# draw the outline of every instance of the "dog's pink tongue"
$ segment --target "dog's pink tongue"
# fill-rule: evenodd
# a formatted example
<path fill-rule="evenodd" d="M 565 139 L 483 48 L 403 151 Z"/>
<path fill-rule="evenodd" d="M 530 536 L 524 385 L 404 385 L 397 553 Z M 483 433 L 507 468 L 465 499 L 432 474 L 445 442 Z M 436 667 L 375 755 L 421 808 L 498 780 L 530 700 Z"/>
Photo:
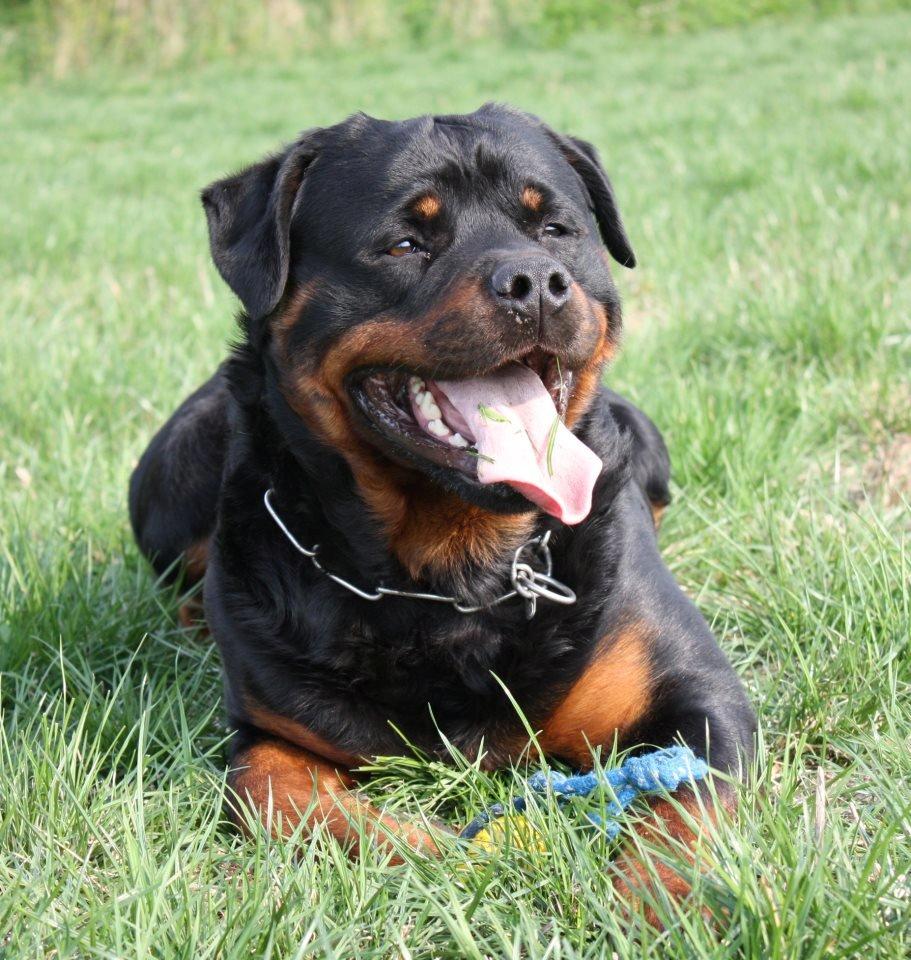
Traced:
<path fill-rule="evenodd" d="M 527 365 L 511 364 L 487 376 L 464 381 L 440 381 L 435 384 L 466 421 L 479 454 L 478 477 L 481 483 L 503 482 L 512 486 L 545 511 L 567 524 L 577 524 L 587 516 L 591 508 L 592 490 L 602 468 L 601 460 L 568 430 L 559 417 L 549 392 L 539 377 Z"/>

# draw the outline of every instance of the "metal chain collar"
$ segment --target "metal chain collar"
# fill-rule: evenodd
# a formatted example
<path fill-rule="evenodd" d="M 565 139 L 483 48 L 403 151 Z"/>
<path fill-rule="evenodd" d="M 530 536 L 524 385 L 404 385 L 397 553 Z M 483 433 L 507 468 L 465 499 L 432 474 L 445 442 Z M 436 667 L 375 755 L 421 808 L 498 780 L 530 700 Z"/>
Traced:
<path fill-rule="evenodd" d="M 524 599 L 526 616 L 530 620 L 535 616 L 538 600 L 541 599 L 564 605 L 574 604 L 577 598 L 574 591 L 552 576 L 552 559 L 549 547 L 550 531 L 523 543 L 514 553 L 510 569 L 510 579 L 513 589 L 486 604 L 470 605 L 455 597 L 438 594 L 398 590 L 380 585 L 373 592 L 364 590 L 323 567 L 317 558 L 319 543 L 308 549 L 298 541 L 278 515 L 271 501 L 274 489 L 270 488 L 264 493 L 264 504 L 269 514 L 290 543 L 299 553 L 310 559 L 315 568 L 339 585 L 365 600 L 378 601 L 387 596 L 446 603 L 462 614 L 470 614 L 492 608 L 517 597 Z M 543 564 L 543 571 L 534 569 L 528 561 L 535 557 Z M 531 553 L 527 559 L 522 558 Z"/>

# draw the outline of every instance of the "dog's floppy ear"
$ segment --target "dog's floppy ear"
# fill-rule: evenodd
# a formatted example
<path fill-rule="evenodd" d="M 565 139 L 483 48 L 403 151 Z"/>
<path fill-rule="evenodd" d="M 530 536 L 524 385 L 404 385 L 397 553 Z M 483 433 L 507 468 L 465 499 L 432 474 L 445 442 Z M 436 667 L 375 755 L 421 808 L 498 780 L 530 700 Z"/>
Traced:
<path fill-rule="evenodd" d="M 309 131 L 281 153 L 252 166 L 233 176 L 215 182 L 202 191 L 202 202 L 207 216 L 212 257 L 222 277 L 239 298 L 250 319 L 259 319 L 273 310 L 283 294 L 288 277 L 290 246 L 290 227 L 295 204 L 308 166 L 316 156 L 318 131 Z"/>
<path fill-rule="evenodd" d="M 634 268 L 636 260 L 624 227 L 612 185 L 600 161 L 595 147 L 586 141 L 573 137 L 565 136 L 548 129 L 549 134 L 565 158 L 576 171 L 589 195 L 605 246 L 616 261 L 629 268 Z"/>

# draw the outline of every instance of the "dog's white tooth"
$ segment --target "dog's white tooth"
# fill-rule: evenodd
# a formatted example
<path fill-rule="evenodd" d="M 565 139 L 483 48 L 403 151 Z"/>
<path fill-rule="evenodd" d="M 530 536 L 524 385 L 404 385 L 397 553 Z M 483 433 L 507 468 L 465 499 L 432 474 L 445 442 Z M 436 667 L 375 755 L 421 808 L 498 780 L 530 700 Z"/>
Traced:
<path fill-rule="evenodd" d="M 448 428 L 444 425 L 440 419 L 430 419 L 427 425 L 428 430 L 436 436 L 441 437 L 447 435 L 449 432 Z"/>
<path fill-rule="evenodd" d="M 416 403 L 419 407 L 423 407 L 424 398 L 428 395 L 419 389 L 414 395 L 414 399 Z"/>
<path fill-rule="evenodd" d="M 420 378 L 412 375 L 409 380 L 409 384 L 412 394 L 417 395 L 424 389 L 424 381 Z"/>
<path fill-rule="evenodd" d="M 469 446 L 468 441 L 457 432 L 450 437 L 448 439 L 449 444 L 454 447 L 466 449 Z"/>
<path fill-rule="evenodd" d="M 429 419 L 441 419 L 442 415 L 441 411 L 437 404 L 431 399 L 430 403 L 428 403 L 425 412 Z"/>

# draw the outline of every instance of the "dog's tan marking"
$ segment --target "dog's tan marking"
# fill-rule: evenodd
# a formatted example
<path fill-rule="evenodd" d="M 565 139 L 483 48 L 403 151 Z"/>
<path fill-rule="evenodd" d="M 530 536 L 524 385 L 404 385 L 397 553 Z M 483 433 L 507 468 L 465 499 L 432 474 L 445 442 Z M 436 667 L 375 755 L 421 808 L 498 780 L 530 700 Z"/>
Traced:
<path fill-rule="evenodd" d="M 544 203 L 544 197 L 540 190 L 528 184 L 523 190 L 521 196 L 521 200 L 524 206 L 533 213 L 537 213 L 541 211 Z"/>
<path fill-rule="evenodd" d="M 432 193 L 427 193 L 420 197 L 414 202 L 413 207 L 414 212 L 423 219 L 432 219 L 440 214 L 442 207 L 442 202 L 439 197 Z"/>
<path fill-rule="evenodd" d="M 387 364 L 392 359 L 409 369 L 433 369 L 437 361 L 425 344 L 440 317 L 467 310 L 479 295 L 478 284 L 473 281 L 456 285 L 442 302 L 418 321 L 400 321 L 394 318 L 381 318 L 360 325 L 341 337 L 316 370 L 292 370 L 282 386 L 290 405 L 316 433 L 341 453 L 348 462 L 360 493 L 388 537 L 392 551 L 412 576 L 454 569 L 468 561 L 486 563 L 515 548 L 528 537 L 534 519 L 529 515 L 497 514 L 467 503 L 456 495 L 428 483 L 422 474 L 390 462 L 360 437 L 351 424 L 350 402 L 343 382 L 351 370 L 373 364 Z"/>
<path fill-rule="evenodd" d="M 183 553 L 183 565 L 184 583 L 188 588 L 198 583 L 205 577 L 211 543 L 211 537 L 206 537 L 191 544 Z M 201 630 L 207 632 L 204 617 L 204 607 L 201 593 L 197 593 L 181 604 L 178 610 L 178 621 L 183 628 Z"/>
<path fill-rule="evenodd" d="M 288 348 L 288 341 L 290 334 L 305 308 L 313 299 L 318 289 L 318 283 L 315 279 L 311 279 L 300 286 L 292 293 L 286 297 L 286 301 L 276 312 L 271 323 L 274 338 L 282 358 L 286 356 Z"/>
<path fill-rule="evenodd" d="M 412 577 L 451 571 L 468 562 L 487 563 L 515 549 L 529 534 L 534 521 L 532 514 L 503 515 L 479 508 L 431 483 L 419 472 L 390 461 L 354 428 L 355 416 L 344 380 L 350 372 L 360 367 L 396 365 L 406 369 L 433 370 L 439 365 L 438 351 L 455 333 L 447 319 L 487 312 L 488 322 L 496 324 L 495 308 L 478 280 L 470 279 L 454 283 L 442 300 L 420 318 L 403 320 L 393 316 L 382 316 L 359 324 L 341 336 L 319 361 L 279 353 L 276 359 L 282 376 L 281 387 L 289 404 L 317 435 L 347 459 L 359 491 L 387 537 L 392 551 Z M 615 347 L 606 310 L 574 284 L 573 296 L 581 307 L 584 303 L 595 335 L 593 352 L 584 366 L 576 370 L 565 422 L 571 427 L 587 409 L 598 388 L 603 367 Z M 309 285 L 292 297 L 280 323 L 286 336 L 318 288 Z"/>
<path fill-rule="evenodd" d="M 185 577 L 188 583 L 196 583 L 204 577 L 206 571 L 211 541 L 211 537 L 206 537 L 193 543 L 184 551 L 183 560 Z"/>
<path fill-rule="evenodd" d="M 246 826 L 239 803 L 251 807 L 275 836 L 288 836 L 303 819 L 310 830 L 323 823 L 335 838 L 347 845 L 350 855 L 357 856 L 362 852 L 356 826 L 362 822 L 365 832 L 375 846 L 382 848 L 390 846 L 390 836 L 401 839 L 414 849 L 435 857 L 439 852 L 436 842 L 428 832 L 415 825 L 385 814 L 365 799 L 352 791 L 353 780 L 348 772 L 304 749 L 279 739 L 259 741 L 238 755 L 228 778 L 229 786 L 237 796 L 231 807 L 232 817 L 243 830 Z M 391 862 L 400 863 L 403 859 L 396 853 Z"/>
<path fill-rule="evenodd" d="M 591 762 L 590 747 L 611 746 L 615 739 L 633 726 L 648 710 L 651 704 L 652 686 L 648 647 L 655 631 L 640 623 L 625 628 L 615 635 L 603 638 L 591 662 L 544 724 L 540 742 L 544 752 L 582 766 Z"/>

